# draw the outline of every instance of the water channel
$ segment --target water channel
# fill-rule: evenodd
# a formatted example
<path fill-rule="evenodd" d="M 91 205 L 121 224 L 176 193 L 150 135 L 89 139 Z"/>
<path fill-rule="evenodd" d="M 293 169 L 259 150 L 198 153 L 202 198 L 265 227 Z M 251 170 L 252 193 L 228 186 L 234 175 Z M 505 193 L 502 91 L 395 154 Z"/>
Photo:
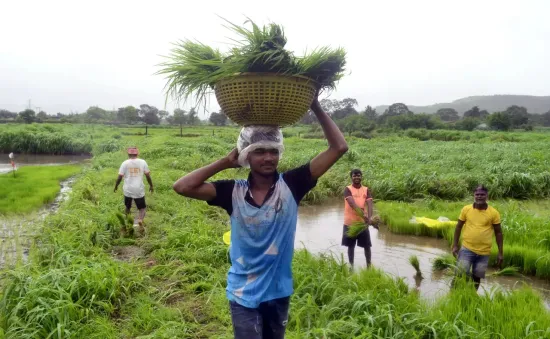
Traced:
<path fill-rule="evenodd" d="M 403 278 L 411 288 L 416 289 L 428 300 L 433 300 L 449 291 L 450 281 L 452 277 L 445 273 L 432 271 L 432 261 L 441 254 L 450 253 L 450 247 L 445 240 L 411 235 L 403 235 L 391 233 L 385 225 L 381 225 L 379 230 L 369 227 L 372 244 L 372 264 L 393 276 Z M 343 199 L 316 206 L 300 206 L 295 244 L 296 248 L 305 248 L 314 253 L 331 253 L 339 260 L 342 256 L 347 263 L 347 248 L 341 245 L 343 217 Z M 479 294 L 496 286 L 509 290 L 519 287 L 524 282 L 541 293 L 547 307 L 550 308 L 550 282 L 532 277 L 513 277 L 493 276 L 483 280 Z M 362 248 L 356 247 L 355 256 L 355 270 L 366 268 L 366 261 Z M 415 279 L 415 271 L 408 260 L 411 255 L 417 255 L 424 279 L 420 280 Z"/>

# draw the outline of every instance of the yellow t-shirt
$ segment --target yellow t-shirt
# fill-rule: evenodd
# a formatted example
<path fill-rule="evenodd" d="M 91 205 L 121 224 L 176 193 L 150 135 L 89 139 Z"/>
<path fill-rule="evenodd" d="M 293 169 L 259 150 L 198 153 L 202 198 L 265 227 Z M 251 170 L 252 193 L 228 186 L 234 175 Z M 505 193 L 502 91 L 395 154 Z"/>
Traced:
<path fill-rule="evenodd" d="M 492 240 L 494 233 L 493 224 L 500 224 L 500 215 L 498 211 L 489 205 L 486 210 L 475 209 L 472 204 L 463 207 L 459 219 L 460 220 L 465 222 L 462 233 L 462 246 L 479 255 L 489 255 L 491 252 Z"/>

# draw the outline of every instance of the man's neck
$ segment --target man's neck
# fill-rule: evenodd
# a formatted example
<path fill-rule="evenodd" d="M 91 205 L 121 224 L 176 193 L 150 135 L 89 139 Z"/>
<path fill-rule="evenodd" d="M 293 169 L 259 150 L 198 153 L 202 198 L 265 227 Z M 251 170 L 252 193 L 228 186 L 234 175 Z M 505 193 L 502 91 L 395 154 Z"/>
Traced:
<path fill-rule="evenodd" d="M 488 207 L 488 206 L 487 202 L 481 203 L 474 202 L 474 208 L 482 210 L 485 209 L 489 208 Z"/>
<path fill-rule="evenodd" d="M 259 190 L 266 189 L 270 189 L 273 184 L 275 180 L 275 174 L 274 174 L 267 176 L 251 173 L 251 180 L 253 184 L 254 189 L 261 189 Z"/>
<path fill-rule="evenodd" d="M 361 188 L 362 184 L 361 183 L 357 184 L 353 183 L 352 186 L 356 188 Z"/>

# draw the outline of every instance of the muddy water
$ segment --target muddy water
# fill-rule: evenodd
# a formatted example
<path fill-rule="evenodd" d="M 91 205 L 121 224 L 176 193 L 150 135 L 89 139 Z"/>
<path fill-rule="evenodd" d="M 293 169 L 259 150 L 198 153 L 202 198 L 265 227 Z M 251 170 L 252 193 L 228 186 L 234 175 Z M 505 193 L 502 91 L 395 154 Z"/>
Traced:
<path fill-rule="evenodd" d="M 372 261 L 373 265 L 396 277 L 402 277 L 410 287 L 419 291 L 421 295 L 431 300 L 448 292 L 450 283 L 451 277 L 441 272 L 433 272 L 431 266 L 433 260 L 441 254 L 450 253 L 450 248 L 445 240 L 427 237 L 393 234 L 385 226 L 381 225 L 379 230 L 369 227 L 372 243 Z M 296 236 L 296 248 L 304 247 L 314 253 L 329 252 L 334 254 L 338 259 L 342 256 L 347 263 L 347 248 L 341 245 L 343 217 L 343 201 L 334 202 L 319 206 L 306 206 L 300 207 Z M 481 294 L 495 286 L 509 290 L 521 286 L 525 282 L 540 292 L 544 299 L 546 306 L 550 308 L 550 282 L 545 281 L 531 277 L 489 277 L 482 282 Z M 415 271 L 408 261 L 411 255 L 417 255 L 424 279 L 420 280 L 415 279 Z M 356 247 L 355 254 L 355 270 L 366 267 L 366 261 L 362 248 Z"/>
<path fill-rule="evenodd" d="M 18 167 L 24 166 L 39 165 L 43 166 L 48 165 L 54 165 L 74 163 L 79 163 L 91 158 L 91 156 L 83 155 L 48 155 L 26 154 L 15 154 L 15 162 Z M 3 173 L 10 172 L 12 168 L 8 154 L 0 153 L 0 174 Z"/>

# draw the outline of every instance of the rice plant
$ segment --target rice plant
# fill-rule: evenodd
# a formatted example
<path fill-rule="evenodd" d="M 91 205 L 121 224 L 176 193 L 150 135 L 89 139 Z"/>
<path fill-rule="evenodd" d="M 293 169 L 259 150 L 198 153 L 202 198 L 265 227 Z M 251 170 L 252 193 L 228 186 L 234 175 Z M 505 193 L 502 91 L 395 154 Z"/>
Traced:
<path fill-rule="evenodd" d="M 444 254 L 446 255 L 437 256 L 439 257 L 435 258 L 432 264 L 433 269 L 437 271 L 441 271 L 456 266 L 456 259 L 453 255 L 449 254 Z"/>
<path fill-rule="evenodd" d="M 224 19 L 229 30 L 237 35 L 231 39 L 235 45 L 227 52 L 223 53 L 202 43 L 189 40 L 184 40 L 176 43 L 166 61 L 160 64 L 161 69 L 156 73 L 166 76 L 167 82 L 165 88 L 167 96 L 185 100 L 194 95 L 196 102 L 200 103 L 205 99 L 208 92 L 214 88 L 216 83 L 223 79 L 230 78 L 240 73 L 275 73 L 285 75 L 303 75 L 315 81 L 320 89 L 334 89 L 336 84 L 344 75 L 346 54 L 343 48 L 320 47 L 301 57 L 295 57 L 293 53 L 285 48 L 287 40 L 282 26 L 272 23 L 261 27 L 249 19 L 242 25 L 235 24 Z M 247 28 L 245 24 L 250 24 L 251 28 Z"/>
<path fill-rule="evenodd" d="M 418 257 L 415 255 L 411 255 L 409 258 L 409 262 L 416 272 L 416 276 L 421 277 L 422 277 L 422 273 L 420 269 L 420 266 Z"/>
<path fill-rule="evenodd" d="M 498 271 L 494 272 L 489 275 L 493 276 L 520 276 L 519 269 L 516 267 L 506 267 Z"/>

